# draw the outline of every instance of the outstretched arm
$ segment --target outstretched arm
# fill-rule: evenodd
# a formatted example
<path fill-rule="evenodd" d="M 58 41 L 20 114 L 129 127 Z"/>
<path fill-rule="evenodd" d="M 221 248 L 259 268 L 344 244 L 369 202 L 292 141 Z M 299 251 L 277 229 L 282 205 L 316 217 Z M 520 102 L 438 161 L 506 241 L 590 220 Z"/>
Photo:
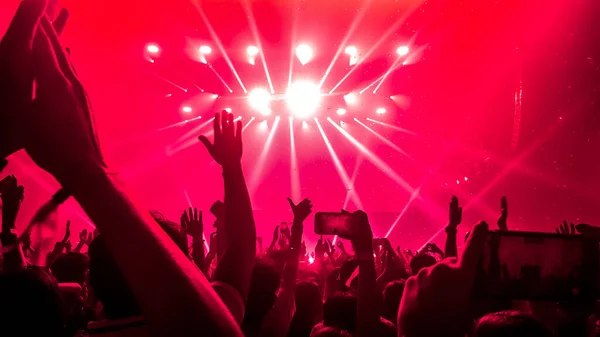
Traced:
<path fill-rule="evenodd" d="M 457 232 L 457 226 L 461 223 L 462 219 L 462 207 L 459 207 L 458 200 L 456 196 L 452 196 L 449 208 L 449 223 L 446 228 L 447 236 L 445 246 L 445 257 L 457 257 L 457 244 L 456 240 Z"/>
<path fill-rule="evenodd" d="M 75 75 L 65 52 L 48 20 L 41 13 L 36 13 L 40 20 L 25 20 L 36 26 L 33 55 L 37 83 L 36 100 L 33 105 L 36 118 L 26 116 L 35 123 L 24 125 L 21 131 L 25 140 L 27 151 L 36 163 L 51 174 L 72 194 L 99 229 L 127 282 L 132 289 L 147 319 L 158 335 L 189 336 L 210 335 L 241 336 L 241 332 L 207 281 L 149 215 L 146 209 L 138 204 L 112 174 L 107 172 L 93 130 L 93 122 L 82 86 Z M 25 0 L 22 4 L 39 3 L 44 1 Z"/>
<path fill-rule="evenodd" d="M 2 244 L 3 252 L 3 266 L 2 268 L 4 272 L 15 272 L 21 270 L 27 266 L 25 258 L 23 253 L 21 244 L 17 240 L 17 236 L 15 226 L 15 221 L 22 201 L 24 196 L 24 187 L 18 185 L 17 180 L 14 176 L 8 176 L 0 182 L 0 191 L 2 202 L 2 231 L 0 234 L 0 240 Z"/>
<path fill-rule="evenodd" d="M 281 288 L 274 306 L 265 318 L 261 334 L 265 336 L 284 337 L 287 335 L 295 309 L 295 295 L 296 281 L 300 252 L 300 248 L 303 232 L 303 222 L 312 211 L 312 203 L 307 199 L 302 200 L 299 204 L 295 205 L 289 197 L 288 200 L 294 214 L 294 221 L 291 230 L 290 246 L 284 268 L 282 274 L 282 279 Z"/>
<path fill-rule="evenodd" d="M 242 145 L 242 125 L 240 120 L 235 126 L 233 115 L 224 111 L 214 117 L 214 143 L 210 143 L 204 135 L 199 137 L 206 147 L 211 155 L 223 167 L 224 189 L 225 219 L 223 224 L 225 235 L 227 239 L 226 246 L 222 257 L 218 262 L 213 279 L 231 286 L 237 290 L 244 301 L 247 299 L 256 252 L 255 242 L 256 238 L 255 226 L 250 199 L 241 165 Z M 232 311 L 237 310 L 228 305 Z M 241 322 L 241 317 L 235 317 Z"/>

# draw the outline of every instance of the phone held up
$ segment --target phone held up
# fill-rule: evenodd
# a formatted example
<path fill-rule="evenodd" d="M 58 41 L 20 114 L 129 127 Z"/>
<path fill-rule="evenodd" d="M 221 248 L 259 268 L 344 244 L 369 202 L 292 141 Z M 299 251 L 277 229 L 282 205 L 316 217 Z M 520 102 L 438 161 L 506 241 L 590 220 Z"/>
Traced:
<path fill-rule="evenodd" d="M 352 214 L 348 213 L 339 213 L 319 212 L 315 214 L 315 233 L 321 235 L 339 235 L 345 237 L 352 236 L 355 231 L 355 226 L 352 220 Z"/>
<path fill-rule="evenodd" d="M 496 231 L 491 231 L 488 235 L 482 259 L 477 269 L 473 294 L 477 298 L 494 298 L 549 301 L 585 301 L 598 298 L 600 288 L 599 249 L 598 241 L 582 235 L 566 235 L 547 233 Z"/>

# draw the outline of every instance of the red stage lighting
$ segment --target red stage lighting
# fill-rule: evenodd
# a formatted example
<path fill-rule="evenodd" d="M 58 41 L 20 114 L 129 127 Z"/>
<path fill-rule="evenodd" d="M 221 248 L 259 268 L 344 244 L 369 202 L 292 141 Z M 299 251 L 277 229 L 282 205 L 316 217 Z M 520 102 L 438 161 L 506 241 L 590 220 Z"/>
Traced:
<path fill-rule="evenodd" d="M 271 94 L 265 89 L 261 88 L 257 88 L 252 90 L 249 94 L 248 99 L 250 106 L 255 110 L 264 115 L 269 115 L 271 111 L 270 108 L 270 103 L 272 99 Z"/>
<path fill-rule="evenodd" d="M 358 99 L 356 94 L 354 93 L 350 93 L 344 96 L 345 103 L 346 102 L 348 104 L 354 104 L 356 103 Z"/>
<path fill-rule="evenodd" d="M 407 46 L 399 46 L 396 51 L 399 56 L 404 56 L 408 54 L 409 52 L 409 47 Z"/>
<path fill-rule="evenodd" d="M 380 115 L 382 115 L 386 113 L 386 109 L 382 107 L 378 108 L 377 107 L 376 113 Z"/>
<path fill-rule="evenodd" d="M 336 109 L 338 110 L 336 111 L 338 115 L 345 115 L 347 111 L 345 110 L 347 109 L 342 108 L 338 108 L 340 109 Z"/>
<path fill-rule="evenodd" d="M 355 46 L 349 46 L 345 48 L 345 53 L 351 56 L 356 56 L 358 54 L 357 49 Z"/>
<path fill-rule="evenodd" d="M 149 44 L 146 46 L 146 50 L 150 53 L 155 54 L 160 52 L 160 49 L 158 45 L 154 44 Z"/>
<path fill-rule="evenodd" d="M 255 46 L 248 46 L 247 49 L 247 54 L 252 57 L 256 56 L 259 52 L 259 49 Z"/>
<path fill-rule="evenodd" d="M 307 81 L 300 81 L 292 84 L 287 93 L 286 97 L 288 106 L 293 115 L 300 118 L 306 118 L 312 116 L 320 105 L 321 97 L 318 86 L 314 83 Z"/>
<path fill-rule="evenodd" d="M 207 55 L 211 53 L 212 51 L 211 47 L 204 45 L 199 48 L 199 52 L 205 55 Z"/>
<path fill-rule="evenodd" d="M 183 106 L 182 109 L 182 111 L 185 113 L 190 113 L 192 112 L 192 108 L 191 107 L 186 105 L 187 106 Z"/>
<path fill-rule="evenodd" d="M 296 55 L 298 58 L 301 64 L 304 65 L 308 63 L 312 59 L 313 55 L 313 49 L 309 46 L 305 44 L 302 44 L 296 47 Z"/>

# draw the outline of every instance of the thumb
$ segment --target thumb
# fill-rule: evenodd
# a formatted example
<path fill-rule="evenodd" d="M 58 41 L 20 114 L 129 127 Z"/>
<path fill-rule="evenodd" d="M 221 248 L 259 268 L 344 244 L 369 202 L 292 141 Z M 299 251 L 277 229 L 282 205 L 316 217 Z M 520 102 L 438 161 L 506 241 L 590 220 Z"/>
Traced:
<path fill-rule="evenodd" d="M 465 247 L 462 256 L 460 260 L 460 266 L 464 269 L 470 271 L 474 271 L 476 267 L 480 261 L 483 254 L 488 232 L 488 225 L 485 221 L 481 221 L 473 227 L 469 236 L 465 244 Z"/>
<path fill-rule="evenodd" d="M 296 205 L 294 203 L 291 199 L 291 198 L 288 197 L 286 198 L 290 205 L 293 211 L 293 209 L 294 209 Z"/>
<path fill-rule="evenodd" d="M 204 145 L 207 149 L 212 156 L 213 145 L 208 139 L 206 136 L 202 135 L 201 134 L 198 138 Z"/>

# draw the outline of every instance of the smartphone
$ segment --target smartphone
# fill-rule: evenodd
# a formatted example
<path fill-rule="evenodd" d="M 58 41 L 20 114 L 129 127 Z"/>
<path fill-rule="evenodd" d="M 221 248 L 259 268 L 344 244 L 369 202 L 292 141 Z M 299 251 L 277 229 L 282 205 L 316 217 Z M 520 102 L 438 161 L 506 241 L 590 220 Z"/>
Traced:
<path fill-rule="evenodd" d="M 598 298 L 599 281 L 599 250 L 598 241 L 589 239 L 581 235 L 566 235 L 546 233 L 522 232 L 492 231 L 488 235 L 482 259 L 477 269 L 473 291 L 475 297 L 529 300 L 546 300 L 550 301 L 565 300 L 580 301 Z"/>
<path fill-rule="evenodd" d="M 352 219 L 352 214 L 340 213 L 332 213 L 320 212 L 315 214 L 315 233 L 321 235 L 332 235 L 351 236 L 354 232 L 354 227 Z"/>

